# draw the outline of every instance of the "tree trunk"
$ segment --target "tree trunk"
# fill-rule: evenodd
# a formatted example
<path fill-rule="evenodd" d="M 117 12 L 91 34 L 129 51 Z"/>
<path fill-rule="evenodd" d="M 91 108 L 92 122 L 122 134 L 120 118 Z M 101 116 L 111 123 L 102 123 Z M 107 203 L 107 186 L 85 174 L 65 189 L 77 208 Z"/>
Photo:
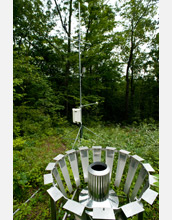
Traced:
<path fill-rule="evenodd" d="M 69 16 L 68 31 L 66 28 L 66 24 L 64 24 L 60 10 L 56 0 L 54 0 L 56 7 L 60 17 L 60 19 L 62 26 L 68 37 L 68 47 L 67 60 L 65 74 L 65 81 L 66 93 L 65 91 L 66 97 L 66 104 L 65 102 L 66 115 L 68 118 L 68 111 L 69 107 L 68 100 L 68 86 L 69 82 L 70 66 L 70 61 L 69 61 L 71 49 L 71 38 L 70 40 L 71 34 L 71 29 L 72 7 L 72 1 L 74 0 L 70 0 L 69 12 Z"/>
<path fill-rule="evenodd" d="M 126 86 L 125 101 L 125 114 L 124 116 L 126 122 L 128 119 L 129 102 L 129 88 L 130 84 L 129 77 L 129 71 L 131 64 L 133 56 L 134 45 L 133 38 L 134 31 L 133 28 L 133 19 L 131 22 L 132 29 L 131 30 L 131 43 L 130 52 L 129 59 L 127 64 L 126 75 Z"/>
<path fill-rule="evenodd" d="M 130 105 L 130 109 L 131 115 L 133 115 L 134 109 L 134 78 L 133 80 L 134 72 L 134 68 L 132 63 L 131 72 L 131 91 L 130 89 L 131 94 Z"/>
<path fill-rule="evenodd" d="M 127 64 L 126 77 L 126 87 L 125 102 L 125 119 L 127 122 L 128 118 L 129 102 L 129 88 L 130 84 L 129 77 L 129 71 L 131 64 L 133 53 L 133 46 L 131 46 L 129 59 Z"/>
<path fill-rule="evenodd" d="M 68 86 L 69 82 L 70 68 L 70 61 L 69 61 L 71 50 L 71 38 L 70 40 L 71 36 L 71 22 L 72 18 L 71 20 L 72 14 L 72 0 L 70 0 L 69 16 L 68 32 L 68 48 L 67 61 L 66 65 L 65 78 L 66 96 L 66 115 L 68 118 L 69 110 L 68 95 Z"/>

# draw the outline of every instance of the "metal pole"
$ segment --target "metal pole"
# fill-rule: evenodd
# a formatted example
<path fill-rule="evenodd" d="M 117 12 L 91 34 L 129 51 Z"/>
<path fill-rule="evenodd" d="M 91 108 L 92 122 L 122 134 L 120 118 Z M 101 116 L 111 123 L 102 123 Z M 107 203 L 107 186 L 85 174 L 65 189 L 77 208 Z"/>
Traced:
<path fill-rule="evenodd" d="M 82 78 L 81 71 L 81 53 L 80 42 L 81 38 L 80 29 L 80 2 L 78 3 L 79 13 L 79 34 L 78 38 L 80 39 L 78 39 L 79 45 L 79 69 L 80 83 L 80 101 L 81 115 L 80 131 L 80 139 L 81 139 L 83 134 L 82 119 L 82 87 L 81 76 Z"/>
<path fill-rule="evenodd" d="M 127 220 L 126 216 L 122 213 L 119 214 L 117 219 L 120 220 Z"/>
<path fill-rule="evenodd" d="M 56 204 L 52 198 L 50 197 L 51 213 L 51 220 L 57 220 L 56 215 Z"/>
<path fill-rule="evenodd" d="M 138 220 L 143 220 L 143 212 L 142 212 L 138 214 Z"/>
<path fill-rule="evenodd" d="M 80 129 L 80 139 L 82 139 L 83 133 L 83 126 L 81 122 Z"/>
<path fill-rule="evenodd" d="M 78 3 L 79 11 L 79 41 L 78 39 L 79 43 L 79 68 L 80 82 L 80 107 L 82 107 L 82 97 L 81 84 L 81 62 L 80 49 L 80 2 Z"/>
<path fill-rule="evenodd" d="M 77 190 L 78 189 L 76 189 L 73 194 L 71 200 L 73 200 L 76 194 Z M 68 214 L 66 211 L 65 213 L 62 220 L 65 220 Z"/>

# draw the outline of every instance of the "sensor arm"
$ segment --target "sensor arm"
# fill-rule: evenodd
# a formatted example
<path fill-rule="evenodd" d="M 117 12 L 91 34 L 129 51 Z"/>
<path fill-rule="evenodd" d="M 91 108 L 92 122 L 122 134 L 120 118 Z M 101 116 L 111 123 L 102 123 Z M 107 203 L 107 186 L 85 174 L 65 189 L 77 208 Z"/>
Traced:
<path fill-rule="evenodd" d="M 94 102 L 96 103 L 85 104 L 87 105 L 81 105 L 81 108 L 88 106 L 97 104 L 98 106 L 98 102 Z"/>

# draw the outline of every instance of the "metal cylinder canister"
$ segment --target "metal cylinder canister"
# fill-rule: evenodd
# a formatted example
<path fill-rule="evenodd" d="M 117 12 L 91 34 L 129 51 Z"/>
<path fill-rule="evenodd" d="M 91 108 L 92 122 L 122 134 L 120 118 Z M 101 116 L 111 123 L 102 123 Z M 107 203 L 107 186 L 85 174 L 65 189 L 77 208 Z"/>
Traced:
<path fill-rule="evenodd" d="M 95 201 L 104 201 L 108 198 L 109 194 L 110 176 L 110 169 L 105 163 L 99 162 L 93 162 L 88 168 L 88 190 L 90 198 Z"/>

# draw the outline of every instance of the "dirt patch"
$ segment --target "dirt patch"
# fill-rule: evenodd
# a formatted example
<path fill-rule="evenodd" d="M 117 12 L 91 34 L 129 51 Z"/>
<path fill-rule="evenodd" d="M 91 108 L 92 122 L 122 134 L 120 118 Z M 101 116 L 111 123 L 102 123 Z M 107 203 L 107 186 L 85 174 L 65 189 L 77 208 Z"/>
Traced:
<path fill-rule="evenodd" d="M 49 137 L 49 138 L 45 140 L 44 144 L 43 144 L 46 149 L 46 151 L 51 151 L 55 154 L 57 154 L 64 153 L 67 149 L 67 147 L 61 138 L 56 137 L 52 136 L 54 137 Z"/>
<path fill-rule="evenodd" d="M 65 152 L 67 148 L 65 144 L 63 143 L 61 143 L 61 146 L 53 150 L 53 152 L 57 153 L 61 153 Z"/>

